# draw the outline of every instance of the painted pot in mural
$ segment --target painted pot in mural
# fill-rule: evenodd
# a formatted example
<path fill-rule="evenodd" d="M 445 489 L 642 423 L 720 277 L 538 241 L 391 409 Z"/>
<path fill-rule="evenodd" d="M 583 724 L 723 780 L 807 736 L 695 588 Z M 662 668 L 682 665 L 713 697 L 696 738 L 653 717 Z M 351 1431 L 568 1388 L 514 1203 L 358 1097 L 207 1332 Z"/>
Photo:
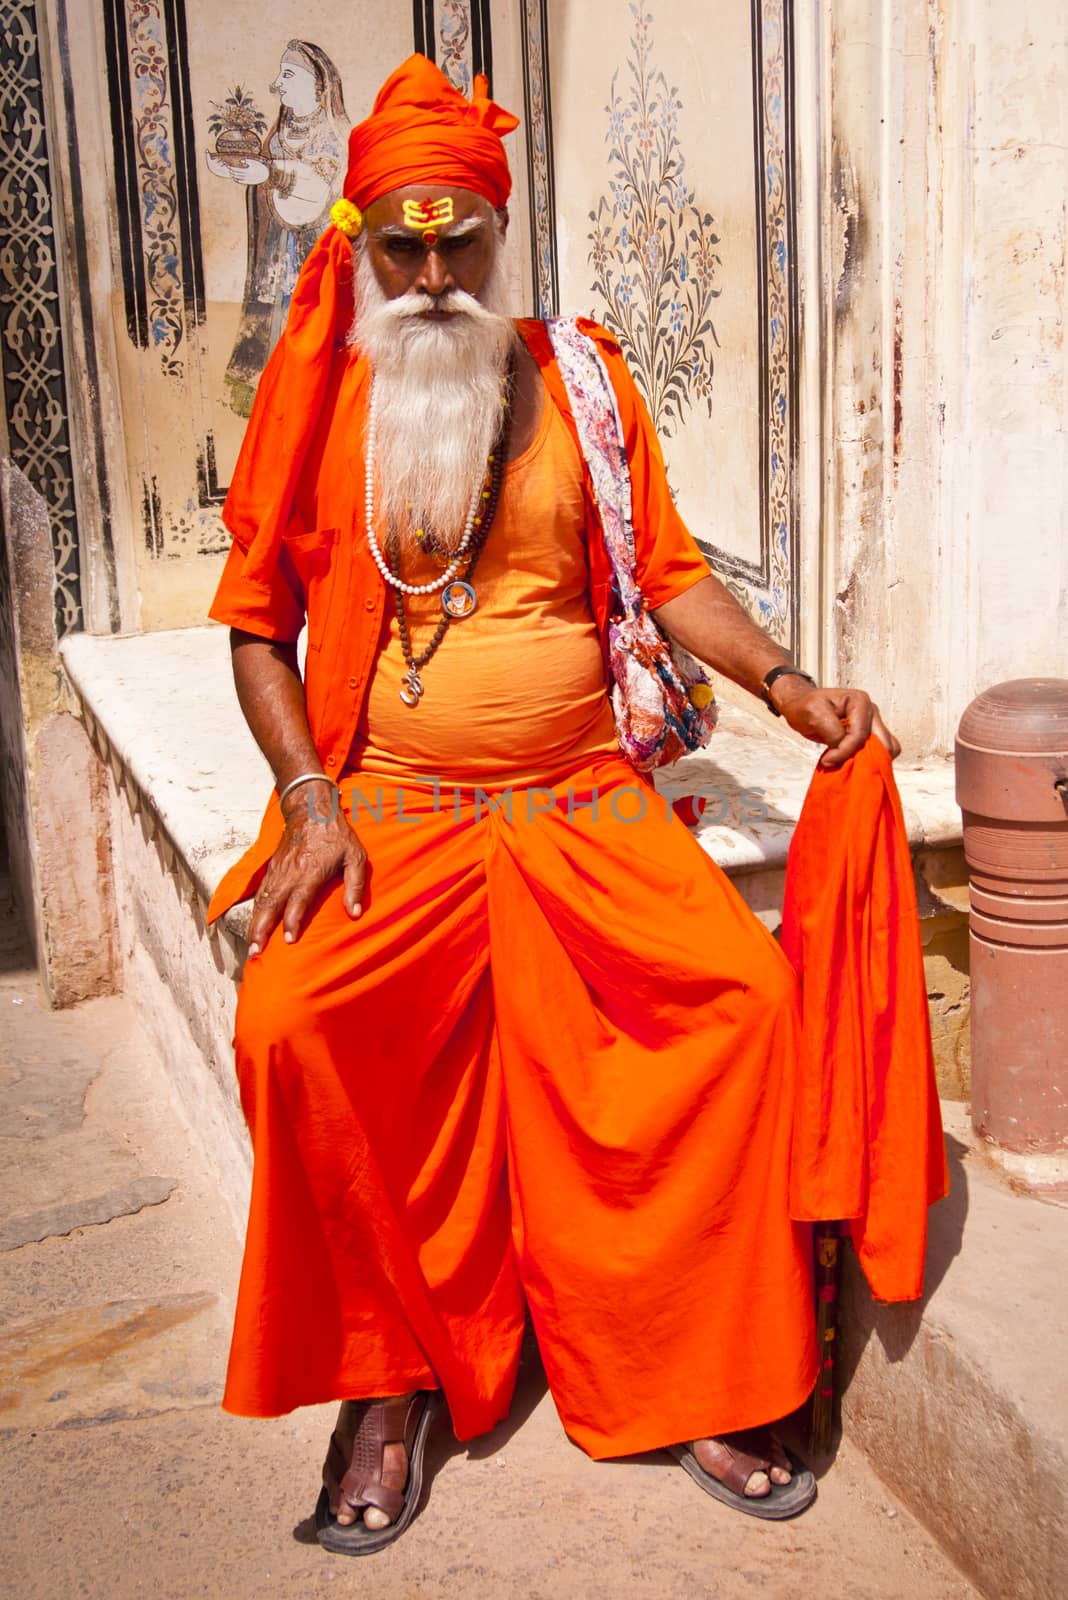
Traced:
<path fill-rule="evenodd" d="M 268 134 L 267 121 L 245 89 L 234 89 L 209 121 L 209 130 L 216 138 L 215 152 L 205 155 L 210 172 L 242 186 L 247 199 L 248 261 L 240 322 L 225 379 L 230 407 L 241 416 L 249 415 L 258 379 L 283 328 L 299 270 L 329 218 L 329 210 L 342 185 L 348 128 L 340 75 L 322 48 L 306 41 L 290 40 L 282 53 L 277 77 L 269 87 L 281 101 L 278 117 Z"/>
<path fill-rule="evenodd" d="M 218 160 L 228 165 L 237 162 L 260 156 L 262 147 L 260 138 L 254 130 L 238 128 L 226 128 L 219 134 L 215 148 L 215 155 Z"/>

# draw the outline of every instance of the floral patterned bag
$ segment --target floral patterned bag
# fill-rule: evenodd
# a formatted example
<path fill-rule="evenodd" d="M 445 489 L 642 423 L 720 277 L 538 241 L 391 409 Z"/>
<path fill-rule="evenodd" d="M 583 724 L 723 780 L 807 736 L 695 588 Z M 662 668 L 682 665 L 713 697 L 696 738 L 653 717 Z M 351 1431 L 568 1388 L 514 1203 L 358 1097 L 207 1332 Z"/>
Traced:
<path fill-rule="evenodd" d="M 620 416 L 609 376 L 592 341 L 580 331 L 574 317 L 550 320 L 546 326 L 569 400 L 592 485 L 606 546 L 614 571 L 620 611 L 609 623 L 609 662 L 613 680 L 611 696 L 620 748 L 635 768 L 648 772 L 706 744 L 715 728 L 718 714 L 712 687 L 702 667 L 690 653 L 668 639 L 648 611 L 636 580 L 631 485 Z"/>

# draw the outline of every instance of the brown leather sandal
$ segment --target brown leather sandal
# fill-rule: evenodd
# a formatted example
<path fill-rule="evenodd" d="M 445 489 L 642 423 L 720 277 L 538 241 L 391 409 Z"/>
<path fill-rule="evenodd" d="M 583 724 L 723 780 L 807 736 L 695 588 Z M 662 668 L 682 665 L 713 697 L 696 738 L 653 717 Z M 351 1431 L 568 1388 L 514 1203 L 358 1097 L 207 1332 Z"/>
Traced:
<path fill-rule="evenodd" d="M 422 1488 L 423 1453 L 438 1400 L 437 1393 L 421 1391 L 407 1397 L 343 1402 L 323 1470 L 324 1485 L 315 1512 L 318 1543 L 331 1552 L 355 1555 L 374 1553 L 400 1537 L 416 1515 Z M 385 1445 L 403 1442 L 408 1458 L 408 1479 L 403 1491 L 382 1483 Z M 353 1524 L 339 1524 L 330 1503 L 339 1506 L 342 1500 L 356 1512 L 373 1505 L 392 1519 L 387 1527 L 373 1531 L 358 1517 Z M 344 1419 L 346 1437 L 354 1424 L 350 1447 L 337 1434 Z"/>
<path fill-rule="evenodd" d="M 790 1464 L 793 1474 L 790 1483 L 781 1485 L 772 1482 L 768 1495 L 748 1497 L 743 1491 L 755 1472 L 770 1473 L 772 1463 L 768 1455 L 753 1453 L 761 1448 L 756 1436 L 762 1431 L 766 1437 L 769 1430 L 749 1430 L 718 1438 L 714 1441 L 724 1452 L 723 1477 L 715 1477 L 704 1469 L 697 1459 L 691 1443 L 669 1446 L 668 1450 L 706 1493 L 746 1514 L 767 1520 L 783 1520 L 799 1515 L 816 1499 L 817 1487 L 813 1473 L 791 1452 L 780 1445 Z"/>

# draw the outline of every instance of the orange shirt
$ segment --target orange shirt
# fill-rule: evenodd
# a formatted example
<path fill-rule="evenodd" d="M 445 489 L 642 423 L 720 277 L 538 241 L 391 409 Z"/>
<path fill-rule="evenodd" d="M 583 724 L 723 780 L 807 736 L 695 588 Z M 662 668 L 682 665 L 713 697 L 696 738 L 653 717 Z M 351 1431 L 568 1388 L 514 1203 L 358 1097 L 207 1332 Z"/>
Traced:
<path fill-rule="evenodd" d="M 471 580 L 478 606 L 468 618 L 452 623 L 439 648 L 421 674 L 426 693 L 416 709 L 403 704 L 399 692 L 407 673 L 392 595 L 387 602 L 387 621 L 349 764 L 352 770 L 401 781 L 433 773 L 446 781 L 491 786 L 542 781 L 566 764 L 617 751 L 613 717 L 606 690 L 599 639 L 590 606 L 581 460 L 561 416 L 547 398 L 537 433 L 527 450 L 506 469 L 498 510 Z M 404 607 L 414 651 L 418 655 L 442 619 L 440 592 L 405 598 Z M 402 571 L 406 582 L 432 581 L 441 570 L 428 555 L 404 556 Z"/>

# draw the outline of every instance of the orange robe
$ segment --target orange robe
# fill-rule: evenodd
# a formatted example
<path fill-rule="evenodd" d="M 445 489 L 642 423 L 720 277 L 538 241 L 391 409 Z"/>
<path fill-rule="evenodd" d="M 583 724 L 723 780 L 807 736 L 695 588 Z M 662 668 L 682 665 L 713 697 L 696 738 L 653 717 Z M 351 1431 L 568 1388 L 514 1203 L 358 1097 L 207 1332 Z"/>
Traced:
<path fill-rule="evenodd" d="M 887 1302 L 914 1300 L 922 1296 L 929 1205 L 948 1193 L 948 1175 L 935 1074 L 911 854 L 889 754 L 874 736 L 841 770 L 814 773 L 790 848 L 785 887 L 782 947 L 802 978 L 802 1046 L 791 1156 L 791 1216 L 809 1221 L 848 1219 L 851 1238 L 874 1297 Z"/>
<path fill-rule="evenodd" d="M 764 1421 L 796 1408 L 815 1382 L 808 1228 L 788 1217 L 789 1150 L 798 1025 L 795 976 L 776 943 L 654 790 L 617 754 L 604 681 L 597 597 L 600 571 L 580 459 L 548 371 L 549 400 L 535 443 L 507 472 L 498 515 L 474 577 L 479 609 L 451 631 L 423 674 L 427 695 L 415 711 L 395 698 L 403 668 L 392 601 L 350 582 L 364 542 L 353 528 L 363 470 L 351 461 L 365 387 L 358 363 L 342 358 L 269 599 L 249 594 L 233 556 L 213 614 L 242 627 L 266 618 L 282 637 L 309 604 L 309 712 L 324 763 L 337 756 L 343 798 L 370 858 L 364 916 L 351 923 L 338 886 L 327 892 L 295 945 L 276 932 L 244 972 L 235 1038 L 241 1095 L 256 1149 L 252 1201 L 225 1403 L 240 1414 L 273 1415 L 307 1403 L 441 1386 L 461 1439 L 488 1429 L 508 1411 L 528 1304 L 554 1399 L 568 1433 L 594 1457 L 612 1456 Z M 643 587 L 657 605 L 704 575 L 704 564 L 671 510 L 639 537 Z M 620 410 L 635 436 L 636 505 L 668 497 L 647 420 L 628 390 Z M 222 885 L 213 915 L 254 887 L 282 832 L 275 804 L 254 847 Z M 381 617 L 361 680 L 358 620 L 375 603 Z M 408 608 L 417 650 L 433 621 L 433 600 Z M 331 661 L 339 709 L 319 699 L 324 659 Z"/>

